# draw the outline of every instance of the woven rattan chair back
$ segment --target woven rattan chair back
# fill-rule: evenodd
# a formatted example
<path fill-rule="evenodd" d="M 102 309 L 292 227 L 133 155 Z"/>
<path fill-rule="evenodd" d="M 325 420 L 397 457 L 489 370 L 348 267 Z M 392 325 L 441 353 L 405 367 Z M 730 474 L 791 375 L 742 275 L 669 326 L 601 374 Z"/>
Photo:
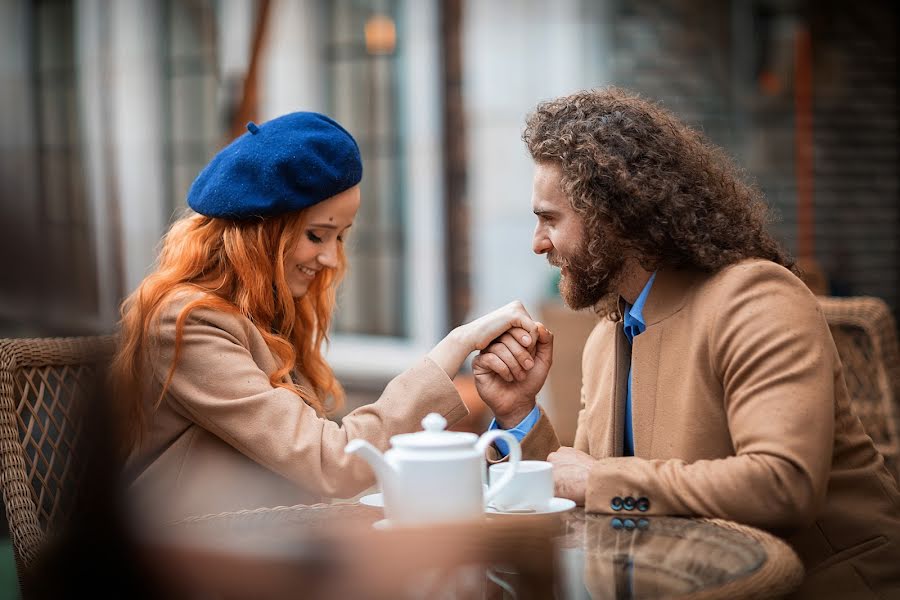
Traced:
<path fill-rule="evenodd" d="M 83 402 L 96 382 L 97 365 L 111 356 L 115 345 L 113 336 L 47 339 L 0 339 L 0 468 L 2 472 L 2 491 L 19 577 L 34 559 L 45 535 L 68 518 L 83 464 L 73 450 L 78 446 L 81 428 L 80 417 L 84 408 Z"/>
<path fill-rule="evenodd" d="M 831 297 L 820 297 L 819 301 L 842 360 L 844 374 L 851 400 L 852 407 L 879 451 L 883 454 L 890 469 L 897 477 L 900 464 L 900 444 L 897 402 L 900 394 L 900 354 L 898 348 L 896 324 L 886 303 L 878 298 L 868 297 L 837 298 Z"/>

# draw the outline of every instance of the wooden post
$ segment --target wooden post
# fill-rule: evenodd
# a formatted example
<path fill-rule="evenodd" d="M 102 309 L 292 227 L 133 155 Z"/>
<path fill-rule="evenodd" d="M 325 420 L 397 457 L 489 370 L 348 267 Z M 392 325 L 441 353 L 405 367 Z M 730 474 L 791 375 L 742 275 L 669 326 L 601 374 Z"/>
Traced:
<path fill-rule="evenodd" d="M 465 116 L 462 88 L 463 71 L 462 58 L 462 18 L 463 0 L 440 0 L 440 18 L 441 22 L 443 114 L 445 207 L 445 259 L 447 283 L 449 329 L 465 321 L 469 313 L 471 300 L 470 279 L 470 221 L 466 195 L 467 185 L 467 158 Z"/>
<path fill-rule="evenodd" d="M 231 124 L 229 141 L 243 134 L 248 121 L 258 118 L 258 73 L 262 50 L 266 32 L 270 4 L 270 0 L 259 0 L 258 16 L 255 26 L 250 61 L 246 76 L 244 80 L 242 94 L 239 106 L 235 113 Z"/>

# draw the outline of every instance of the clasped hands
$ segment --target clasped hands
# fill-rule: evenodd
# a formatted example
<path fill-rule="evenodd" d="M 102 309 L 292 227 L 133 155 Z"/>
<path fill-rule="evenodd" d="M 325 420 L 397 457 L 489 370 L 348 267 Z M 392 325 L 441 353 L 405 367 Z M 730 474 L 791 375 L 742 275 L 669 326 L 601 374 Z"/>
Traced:
<path fill-rule="evenodd" d="M 454 330 L 429 352 L 429 357 L 446 371 L 449 377 L 453 378 L 466 357 L 473 351 L 480 351 L 472 363 L 476 388 L 481 398 L 492 411 L 499 426 L 504 429 L 514 428 L 525 419 L 534 408 L 537 394 L 546 380 L 552 361 L 553 334 L 542 324 L 534 320 L 519 301 L 514 301 Z M 554 477 L 557 496 L 571 498 L 580 504 L 584 504 L 589 471 L 594 460 L 590 455 L 565 446 L 550 454 L 547 460 L 554 463 Z"/>
<path fill-rule="evenodd" d="M 489 342 L 472 362 L 476 388 L 481 398 L 493 412 L 500 427 L 510 429 L 519 424 L 534 408 L 536 396 L 546 380 L 552 361 L 553 334 L 541 323 L 534 321 L 519 302 L 508 307 L 521 317 L 520 322 Z M 590 470 L 596 460 L 588 454 L 570 447 L 561 447 L 546 458 L 554 464 L 555 495 L 569 498 L 584 506 Z"/>
<path fill-rule="evenodd" d="M 488 339 L 472 363 L 475 385 L 480 397 L 492 411 L 499 426 L 508 429 L 515 427 L 534 409 L 537 394 L 544 384 L 552 362 L 553 335 L 541 322 L 534 321 L 520 302 L 515 302 L 503 308 L 510 311 L 506 328 L 496 336 Z M 469 324 L 490 332 L 492 323 L 498 316 L 501 322 L 505 314 L 497 315 L 495 311 Z"/>

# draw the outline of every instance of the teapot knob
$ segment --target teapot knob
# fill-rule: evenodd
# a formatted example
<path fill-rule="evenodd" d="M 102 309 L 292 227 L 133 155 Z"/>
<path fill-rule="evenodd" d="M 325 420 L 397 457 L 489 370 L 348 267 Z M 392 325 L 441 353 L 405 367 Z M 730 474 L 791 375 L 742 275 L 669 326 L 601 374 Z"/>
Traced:
<path fill-rule="evenodd" d="M 431 432 L 443 431 L 447 425 L 446 419 L 438 413 L 429 413 L 421 422 L 422 426 L 424 430 Z"/>

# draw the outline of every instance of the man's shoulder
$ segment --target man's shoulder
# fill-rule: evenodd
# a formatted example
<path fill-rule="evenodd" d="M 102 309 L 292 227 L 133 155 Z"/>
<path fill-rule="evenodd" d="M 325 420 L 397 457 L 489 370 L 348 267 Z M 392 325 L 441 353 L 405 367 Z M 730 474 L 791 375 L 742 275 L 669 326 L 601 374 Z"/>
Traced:
<path fill-rule="evenodd" d="M 796 274 L 783 266 L 767 260 L 745 260 L 725 268 L 710 277 L 700 287 L 694 296 L 693 307 L 695 314 L 717 315 L 730 321 L 739 319 L 738 315 L 752 316 L 765 313 L 770 319 L 777 315 L 786 322 L 799 323 L 811 318 L 818 324 L 821 310 L 815 296 Z"/>
<path fill-rule="evenodd" d="M 765 289 L 771 291 L 780 289 L 796 291 L 801 290 L 805 293 L 812 294 L 798 276 L 783 266 L 769 260 L 759 259 L 748 259 L 727 266 L 705 278 L 700 284 L 698 298 L 715 299 L 724 300 L 744 290 L 754 289 L 758 290 Z"/>

